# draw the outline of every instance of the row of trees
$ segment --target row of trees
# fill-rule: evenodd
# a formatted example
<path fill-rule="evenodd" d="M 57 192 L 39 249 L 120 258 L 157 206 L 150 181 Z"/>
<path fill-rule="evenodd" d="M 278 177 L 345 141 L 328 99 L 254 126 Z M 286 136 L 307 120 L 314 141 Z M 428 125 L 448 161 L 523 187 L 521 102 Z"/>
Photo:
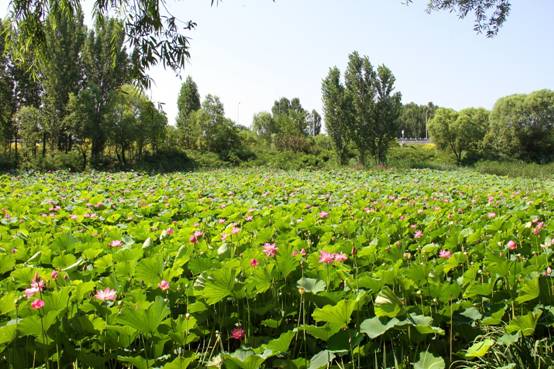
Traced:
<path fill-rule="evenodd" d="M 480 157 L 503 158 L 510 158 L 538 162 L 546 162 L 554 159 L 554 90 L 540 90 L 529 94 L 518 94 L 500 98 L 490 112 L 485 109 L 469 108 L 457 112 L 451 109 L 439 108 L 429 124 L 429 130 L 431 137 L 440 149 L 451 151 L 459 164 L 467 159 L 474 159 Z"/>
<path fill-rule="evenodd" d="M 94 29 L 89 30 L 84 26 L 82 13 L 78 11 L 72 14 L 52 12 L 46 21 L 45 41 L 48 45 L 40 60 L 33 59 L 36 55 L 31 52 L 25 56 L 27 62 L 38 63 L 38 72 L 33 79 L 27 72 L 27 64 L 19 61 L 5 49 L 4 41 L 17 36 L 18 29 L 11 27 L 7 21 L 3 22 L 3 32 L 9 36 L 0 40 L 2 55 L 0 62 L 0 125 L 4 150 L 18 161 L 21 155 L 46 158 L 47 154 L 77 152 L 82 156 L 84 166 L 90 158 L 93 164 L 101 163 L 105 153 L 109 148 L 122 164 L 126 164 L 131 152 L 134 159 L 140 159 L 147 149 L 156 151 L 162 143 L 167 122 L 165 115 L 146 97 L 137 89 L 129 84 L 137 82 L 138 76 L 133 68 L 132 57 L 124 47 L 125 37 L 121 23 L 115 19 L 97 18 Z"/>
<path fill-rule="evenodd" d="M 327 132 L 333 141 L 338 160 L 341 164 L 345 164 L 347 160 L 347 147 L 350 142 L 354 143 L 359 155 L 359 160 L 362 165 L 367 165 L 368 155 L 372 155 L 378 164 L 386 163 L 386 153 L 391 142 L 396 139 L 400 124 L 400 117 L 402 106 L 400 93 L 395 91 L 395 78 L 390 69 L 383 65 L 374 68 L 370 62 L 367 56 L 361 57 L 358 52 L 353 52 L 349 57 L 348 65 L 344 75 L 344 84 L 341 80 L 341 71 L 336 67 L 331 68 L 327 76 L 322 82 L 322 97 L 324 108 L 325 121 Z"/>
<path fill-rule="evenodd" d="M 253 139 L 280 150 L 301 151 L 308 151 L 311 143 L 307 138 L 319 135 L 321 131 L 321 117 L 315 109 L 310 112 L 303 108 L 299 98 L 289 99 L 285 97 L 275 101 L 270 112 L 260 112 L 254 116 L 251 131 L 244 127 L 238 126 L 232 121 L 224 116 L 224 108 L 218 96 L 209 95 L 201 102 L 197 84 L 189 76 L 182 85 L 178 99 L 178 114 L 176 123 L 182 148 L 187 149 L 216 152 L 224 161 L 233 156 L 243 157 L 246 153 L 244 147 L 250 133 L 254 134 Z"/>

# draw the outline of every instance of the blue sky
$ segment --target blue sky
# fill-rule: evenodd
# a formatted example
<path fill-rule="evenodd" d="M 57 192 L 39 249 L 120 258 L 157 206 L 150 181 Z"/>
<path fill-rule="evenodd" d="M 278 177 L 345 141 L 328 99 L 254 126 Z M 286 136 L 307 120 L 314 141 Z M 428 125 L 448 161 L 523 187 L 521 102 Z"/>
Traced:
<path fill-rule="evenodd" d="M 415 0 L 411 6 L 402 5 L 402 0 L 248 0 L 225 0 L 212 8 L 209 0 L 167 0 L 168 7 L 179 19 L 197 21 L 198 27 L 191 33 L 191 57 L 182 76 L 190 75 L 197 83 L 202 96 L 212 92 L 222 99 L 228 117 L 249 127 L 255 112 L 270 110 L 274 100 L 283 96 L 300 98 L 304 108 L 321 110 L 320 82 L 334 64 L 344 71 L 349 52 L 356 50 L 369 57 L 373 64 L 386 64 L 393 72 L 405 103 L 412 101 L 423 104 L 431 101 L 438 105 L 459 109 L 471 106 L 492 107 L 497 97 L 544 88 L 554 89 L 554 0 L 514 0 L 509 18 L 497 37 L 490 39 L 472 32 L 473 19 L 459 20 L 456 15 L 445 12 L 428 14 L 424 11 L 427 0 Z M 164 108 L 172 125 L 177 112 L 176 103 L 181 81 L 173 72 L 157 67 L 150 71 L 155 83 L 149 94 L 154 101 L 165 103 Z"/>

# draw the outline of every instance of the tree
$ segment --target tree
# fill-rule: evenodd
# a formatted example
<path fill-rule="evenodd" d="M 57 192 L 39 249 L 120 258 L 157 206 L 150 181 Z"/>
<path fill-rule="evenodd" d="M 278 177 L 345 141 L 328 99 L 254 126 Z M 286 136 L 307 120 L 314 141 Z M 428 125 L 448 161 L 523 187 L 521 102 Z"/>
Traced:
<path fill-rule="evenodd" d="M 252 126 L 253 129 L 256 134 L 268 143 L 270 143 L 273 135 L 278 133 L 278 128 L 276 123 L 272 116 L 270 112 L 260 112 L 254 116 Z"/>
<path fill-rule="evenodd" d="M 67 105 L 70 93 L 78 94 L 82 86 L 84 76 L 81 54 L 86 35 L 86 29 L 83 23 L 83 14 L 78 8 L 76 14 L 65 14 L 51 13 L 47 18 L 45 24 L 45 40 L 47 48 L 39 66 L 42 85 L 44 89 L 44 108 L 48 123 L 48 133 L 52 140 L 52 144 L 60 150 L 67 152 L 72 149 L 72 137 L 69 133 L 69 127 L 64 126 L 64 118 L 67 111 Z"/>
<path fill-rule="evenodd" d="M 23 106 L 18 110 L 14 116 L 14 120 L 16 124 L 17 130 L 24 144 L 25 149 L 31 152 L 33 157 L 37 158 L 37 145 L 41 140 L 44 127 L 44 119 L 39 109 L 33 106 Z"/>
<path fill-rule="evenodd" d="M 554 158 L 554 90 L 539 90 L 527 95 L 521 94 L 503 97 L 497 101 L 492 111 L 490 128 L 485 140 L 488 146 L 500 154 L 525 160 L 544 162 Z"/>
<path fill-rule="evenodd" d="M 375 139 L 376 137 L 374 128 L 376 123 L 375 108 L 375 73 L 371 64 L 367 56 L 362 58 L 356 51 L 349 55 L 349 60 L 345 75 L 345 84 L 346 92 L 352 104 L 352 116 L 349 125 L 350 135 L 358 150 L 361 164 L 366 166 L 366 160 L 367 154 L 375 152 Z"/>
<path fill-rule="evenodd" d="M 336 155 L 339 162 L 342 165 L 346 164 L 348 157 L 348 152 L 347 148 L 349 140 L 349 135 L 347 123 L 351 112 L 349 110 L 351 105 L 345 92 L 345 89 L 341 82 L 340 70 L 335 66 L 329 70 L 328 76 L 322 82 L 322 96 L 325 124 L 328 135 L 331 137 Z"/>
<path fill-rule="evenodd" d="M 116 1 L 94 0 L 92 10 L 97 19 L 119 14 L 123 32 L 127 37 L 128 46 L 133 50 L 133 73 L 146 85 L 149 81 L 145 72 L 152 66 L 160 63 L 177 71 L 182 70 L 189 55 L 189 39 L 183 32 L 195 29 L 196 23 L 190 20 L 183 22 L 168 12 L 164 0 L 120 0 Z M 39 61 L 44 59 L 47 47 L 46 38 L 46 20 L 49 15 L 76 14 L 81 8 L 81 0 L 20 0 L 8 2 L 12 27 L 17 30 L 10 45 L 18 60 L 24 60 L 30 53 L 35 55 L 32 60 Z M 475 31 L 484 32 L 489 36 L 495 35 L 506 20 L 511 8 L 511 0 L 428 0 L 428 10 L 448 10 L 463 18 L 471 13 L 475 14 Z M 118 55 L 116 46 L 112 50 L 112 56 Z M 402 0 L 410 4 L 414 0 Z M 212 5 L 219 0 L 210 0 Z"/>
<path fill-rule="evenodd" d="M 307 119 L 308 130 L 310 135 L 315 136 L 319 135 L 321 131 L 321 119 L 322 119 L 318 112 L 314 109 L 311 113 L 308 114 Z"/>
<path fill-rule="evenodd" d="M 283 96 L 280 100 L 275 101 L 272 110 L 273 118 L 276 122 L 278 133 L 285 135 L 307 135 L 307 116 L 308 114 L 301 104 L 299 98 L 294 98 L 290 100 Z"/>
<path fill-rule="evenodd" d="M 426 105 L 421 105 L 411 102 L 402 106 L 400 117 L 400 124 L 398 133 L 398 136 L 402 136 L 402 131 L 404 131 L 404 137 L 411 138 L 420 138 L 427 137 L 427 133 L 426 130 L 428 121 L 432 118 L 437 107 L 431 102 Z"/>
<path fill-rule="evenodd" d="M 390 70 L 386 66 L 382 65 L 377 68 L 375 85 L 376 91 L 376 99 L 374 117 L 374 126 L 373 130 L 375 135 L 373 148 L 374 150 L 372 153 L 376 159 L 378 164 L 382 164 L 386 163 L 386 153 L 391 142 L 395 140 L 396 133 L 398 129 L 400 113 L 402 105 L 401 100 L 401 94 L 398 92 L 394 92 L 395 78 Z"/>
<path fill-rule="evenodd" d="M 451 109 L 439 108 L 429 123 L 429 132 L 433 141 L 439 149 L 449 151 L 455 156 L 457 164 L 461 164 L 466 154 L 470 153 L 474 153 L 480 150 L 483 139 L 488 128 L 489 120 L 489 112 L 481 108 L 470 108 L 457 112 Z"/>
<path fill-rule="evenodd" d="M 130 72 L 130 62 L 124 46 L 124 35 L 122 26 L 117 20 L 99 18 L 96 23 L 95 30 L 89 32 L 83 48 L 83 60 L 85 72 L 85 88 L 79 95 L 82 100 L 77 106 L 86 107 L 83 124 L 85 125 L 82 131 L 91 141 L 91 158 L 94 163 L 98 163 L 102 157 L 108 135 L 107 131 L 109 124 L 106 118 L 112 103 L 120 87 L 132 79 Z M 115 58 L 111 58 L 114 45 L 119 48 Z M 111 60 L 110 64 L 105 62 Z"/>
<path fill-rule="evenodd" d="M 200 98 L 197 86 L 189 75 L 186 80 L 182 85 L 180 91 L 177 104 L 178 106 L 178 115 L 176 120 L 176 124 L 184 140 L 185 147 L 189 148 L 191 144 L 188 139 L 187 132 L 190 125 L 190 117 L 193 112 L 201 108 Z"/>
<path fill-rule="evenodd" d="M 475 17 L 474 26 L 474 30 L 478 33 L 484 33 L 489 37 L 495 36 L 501 27 L 505 22 L 511 10 L 511 0 L 428 0 L 428 12 L 439 10 L 445 10 L 456 13 L 462 19 L 473 13 Z M 407 4 L 413 2 L 413 0 L 407 0 Z"/>
<path fill-rule="evenodd" d="M 126 37 L 126 45 L 133 50 L 132 61 L 132 70 L 135 77 L 145 86 L 150 84 L 146 72 L 149 68 L 159 63 L 176 71 L 182 70 L 189 55 L 189 40 L 184 32 L 194 29 L 197 24 L 192 21 L 181 21 L 167 11 L 164 0 L 121 0 L 115 1 L 95 0 L 92 5 L 92 12 L 95 17 L 95 21 L 101 21 L 106 17 L 117 15 L 119 28 Z M 10 19 L 12 24 L 12 34 L 10 46 L 18 60 L 33 60 L 33 70 L 38 71 L 37 65 L 46 59 L 47 45 L 47 28 L 46 21 L 49 16 L 57 17 L 64 14 L 75 14 L 81 11 L 81 0 L 46 0 L 18 1 L 9 2 Z M 116 59 L 119 52 L 119 47 L 116 42 L 109 50 L 109 59 Z M 211 0 L 212 5 L 218 0 Z"/>

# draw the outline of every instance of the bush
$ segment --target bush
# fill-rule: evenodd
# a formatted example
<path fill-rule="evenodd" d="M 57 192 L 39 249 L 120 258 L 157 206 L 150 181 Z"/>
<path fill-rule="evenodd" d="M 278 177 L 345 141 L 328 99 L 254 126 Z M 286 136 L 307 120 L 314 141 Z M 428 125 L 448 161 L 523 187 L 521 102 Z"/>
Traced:
<path fill-rule="evenodd" d="M 10 171 L 16 169 L 17 165 L 16 161 L 12 158 L 4 155 L 0 155 L 0 171 Z"/>
<path fill-rule="evenodd" d="M 445 154 L 438 151 L 434 145 L 412 145 L 398 146 L 390 147 L 388 155 L 389 160 L 388 164 L 393 167 L 408 169 L 424 169 L 451 170 L 456 168 L 456 166 L 450 158 Z"/>
<path fill-rule="evenodd" d="M 45 171 L 62 170 L 64 169 L 75 172 L 79 172 L 85 170 L 85 167 L 82 155 L 74 151 L 67 152 L 69 153 L 58 152 L 48 155 L 43 159 L 41 155 L 34 158 L 30 158 L 20 163 L 19 168 L 25 170 L 34 170 Z"/>
<path fill-rule="evenodd" d="M 475 168 L 478 172 L 502 176 L 536 178 L 544 179 L 549 178 L 554 178 L 554 163 L 546 164 L 542 164 L 528 163 L 520 161 L 482 161 L 475 164 Z"/>
<path fill-rule="evenodd" d="M 154 154 L 145 155 L 142 160 L 136 163 L 135 167 L 139 170 L 162 172 L 189 171 L 195 169 L 195 163 L 185 153 L 175 149 L 168 149 L 170 148 L 161 150 Z"/>

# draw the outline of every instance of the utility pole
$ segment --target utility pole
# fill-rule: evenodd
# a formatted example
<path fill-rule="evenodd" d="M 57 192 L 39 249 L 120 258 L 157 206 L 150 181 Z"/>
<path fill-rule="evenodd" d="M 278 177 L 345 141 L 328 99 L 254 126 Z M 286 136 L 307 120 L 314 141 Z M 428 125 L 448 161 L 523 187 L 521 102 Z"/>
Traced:
<path fill-rule="evenodd" d="M 237 105 L 237 125 L 240 125 L 240 106 L 241 102 L 239 101 Z"/>

